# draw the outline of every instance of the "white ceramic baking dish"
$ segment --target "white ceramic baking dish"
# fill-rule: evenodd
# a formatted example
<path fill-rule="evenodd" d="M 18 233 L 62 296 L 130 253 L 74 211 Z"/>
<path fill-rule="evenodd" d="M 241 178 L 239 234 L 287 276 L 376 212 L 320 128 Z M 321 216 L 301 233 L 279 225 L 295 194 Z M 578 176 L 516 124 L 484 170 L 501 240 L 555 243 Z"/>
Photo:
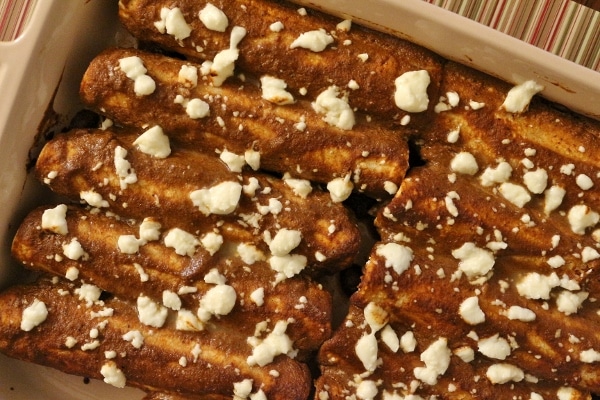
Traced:
<path fill-rule="evenodd" d="M 27 176 L 29 153 L 49 105 L 66 121 L 80 108 L 77 96 L 79 81 L 90 59 L 103 48 L 115 42 L 121 31 L 116 16 L 116 1 L 98 0 L 79 1 L 45 0 L 38 1 L 29 23 L 22 35 L 13 42 L 0 42 L 0 179 L 0 288 L 20 278 L 19 267 L 10 259 L 10 242 L 14 229 L 26 212 L 36 204 L 46 201 L 49 195 Z M 297 0 L 298 4 L 315 5 L 334 14 L 395 34 L 429 48 L 448 58 L 470 65 L 514 83 L 532 78 L 546 86 L 543 95 L 583 114 L 600 117 L 600 73 L 565 60 L 472 21 L 419 0 L 325 0 L 313 1 Z M 68 377 L 56 371 L 0 357 L 0 400 L 22 400 L 36 398 L 69 400 L 82 399 L 136 399 L 144 397 L 141 392 L 133 389 L 116 389 L 97 381 L 88 382 L 79 377 Z"/>

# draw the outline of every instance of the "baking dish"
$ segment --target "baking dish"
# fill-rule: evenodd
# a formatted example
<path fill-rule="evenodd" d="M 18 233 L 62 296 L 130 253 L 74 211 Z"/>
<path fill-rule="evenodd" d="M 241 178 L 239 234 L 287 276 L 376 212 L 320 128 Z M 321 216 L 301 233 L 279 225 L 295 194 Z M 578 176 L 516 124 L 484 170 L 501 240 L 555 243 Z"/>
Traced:
<path fill-rule="evenodd" d="M 58 125 L 68 120 L 80 107 L 77 97 L 78 84 L 88 61 L 103 48 L 119 41 L 122 33 L 116 18 L 116 1 L 94 0 L 76 2 L 60 0 L 47 0 L 37 3 L 29 24 L 17 41 L 0 43 L 0 129 L 0 201 L 3 206 L 0 210 L 1 235 L 0 260 L 0 287 L 22 278 L 19 269 L 11 260 L 9 250 L 13 230 L 23 216 L 33 205 L 47 201 L 49 195 L 27 176 L 27 168 L 40 126 L 50 105 L 58 117 Z M 565 60 L 476 23 L 419 0 L 321 0 L 317 2 L 295 1 L 300 5 L 315 6 L 344 18 L 395 34 L 431 49 L 446 57 L 475 67 L 513 83 L 533 78 L 546 87 L 543 95 L 574 110 L 591 116 L 600 117 L 600 74 L 594 71 Z M 39 397 L 40 392 L 47 399 L 115 398 L 134 399 L 144 397 L 141 392 L 132 389 L 118 390 L 97 381 L 87 381 L 79 377 L 68 377 L 56 371 L 8 359 L 2 356 L 0 362 L 0 399 L 27 399 Z"/>

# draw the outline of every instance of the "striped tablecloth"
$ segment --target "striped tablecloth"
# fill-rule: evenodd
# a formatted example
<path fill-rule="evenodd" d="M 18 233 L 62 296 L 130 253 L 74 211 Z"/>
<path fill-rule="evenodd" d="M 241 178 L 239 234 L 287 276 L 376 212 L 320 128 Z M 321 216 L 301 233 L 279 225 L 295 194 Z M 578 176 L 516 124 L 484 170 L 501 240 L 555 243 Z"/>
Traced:
<path fill-rule="evenodd" d="M 594 70 L 600 71 L 600 0 L 428 0 L 424 0 L 476 21 Z M 0 0 L 0 41 L 13 41 L 22 33 L 38 0 Z"/>
<path fill-rule="evenodd" d="M 37 0 L 0 0 L 0 41 L 12 41 L 18 38 L 23 31 L 35 7 Z"/>
<path fill-rule="evenodd" d="M 541 48 L 545 50 L 600 72 L 600 0 L 592 1 L 550 0 L 423 0 L 454 12 Z"/>

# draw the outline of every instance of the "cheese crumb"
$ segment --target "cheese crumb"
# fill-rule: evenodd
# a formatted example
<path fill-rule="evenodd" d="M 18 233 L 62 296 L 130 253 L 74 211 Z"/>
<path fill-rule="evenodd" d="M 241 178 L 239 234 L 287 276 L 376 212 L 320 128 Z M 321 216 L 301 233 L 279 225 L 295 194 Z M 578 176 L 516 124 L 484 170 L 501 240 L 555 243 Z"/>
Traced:
<path fill-rule="evenodd" d="M 179 228 L 172 228 L 167 234 L 164 238 L 165 246 L 175 249 L 176 254 L 183 256 L 193 256 L 196 250 L 196 248 L 200 243 L 194 235 L 187 232 Z"/>
<path fill-rule="evenodd" d="M 540 92 L 544 89 L 544 86 L 538 84 L 532 80 L 528 80 L 511 88 L 506 97 L 501 107 L 511 113 L 522 113 L 527 109 L 532 98 L 536 94 Z"/>
<path fill-rule="evenodd" d="M 376 249 L 376 254 L 379 256 L 384 258 L 386 268 L 391 268 L 399 275 L 408 269 L 413 258 L 413 252 L 411 248 L 395 243 L 388 243 L 384 244 L 379 244 Z"/>
<path fill-rule="evenodd" d="M 516 206 L 521 208 L 530 201 L 532 197 L 525 187 L 514 183 L 506 182 L 501 184 L 498 190 L 503 197 L 510 202 Z"/>
<path fill-rule="evenodd" d="M 42 229 L 46 230 L 62 235 L 68 234 L 68 228 L 66 218 L 68 208 L 65 204 L 61 204 L 51 209 L 47 209 L 43 212 L 42 217 L 41 225 Z"/>
<path fill-rule="evenodd" d="M 45 321 L 48 315 L 48 311 L 45 303 L 36 298 L 33 302 L 24 309 L 23 309 L 21 322 L 20 325 L 21 330 L 26 331 L 31 331 L 31 330 Z"/>
<path fill-rule="evenodd" d="M 167 308 L 162 306 L 158 304 L 148 297 L 144 296 L 139 296 L 137 299 L 137 308 L 139 321 L 144 324 L 150 326 L 154 327 L 159 328 L 163 326 L 166 320 L 168 313 Z"/>
<path fill-rule="evenodd" d="M 395 91 L 394 98 L 396 106 L 404 111 L 417 113 L 427 110 L 429 100 L 427 92 L 427 88 L 430 83 L 430 78 L 429 73 L 425 70 L 421 70 L 417 71 L 409 71 L 396 78 L 395 83 L 396 90 Z"/>
<path fill-rule="evenodd" d="M 366 371 L 371 372 L 375 371 L 377 367 L 378 361 L 378 345 L 377 340 L 374 333 L 370 333 L 362 336 L 357 342 L 355 346 L 355 352 L 357 356 L 362 363 Z"/>
<path fill-rule="evenodd" d="M 586 229 L 595 225 L 600 221 L 600 215 L 596 212 L 591 210 L 588 206 L 584 205 L 574 205 L 569 211 L 567 215 L 568 220 L 570 224 L 572 231 L 577 234 L 583 235 Z"/>
<path fill-rule="evenodd" d="M 345 201 L 352 193 L 354 187 L 352 182 L 350 180 L 350 175 L 345 176 L 347 177 L 341 178 L 335 178 L 327 183 L 327 189 L 333 202 L 339 203 Z"/>
<path fill-rule="evenodd" d="M 109 361 L 102 365 L 100 373 L 104 378 L 104 382 L 118 388 L 124 388 L 126 384 L 126 378 L 123 372 L 119 369 L 114 361 Z"/>
<path fill-rule="evenodd" d="M 478 171 L 479 167 L 475 158 L 471 153 L 467 152 L 461 152 L 456 154 L 451 161 L 450 166 L 451 170 L 458 173 L 468 175 L 475 175 Z"/>
<path fill-rule="evenodd" d="M 459 308 L 459 313 L 462 319 L 470 325 L 474 325 L 479 324 L 485 322 L 485 315 L 479 305 L 478 298 L 477 296 L 473 296 L 464 300 L 461 304 Z"/>
<path fill-rule="evenodd" d="M 178 42 L 190 36 L 192 28 L 188 25 L 180 8 L 176 7 L 172 9 L 165 7 L 163 7 L 160 12 L 160 20 L 154 23 L 155 26 L 160 33 L 166 33 L 173 36 Z"/>
<path fill-rule="evenodd" d="M 163 129 L 159 126 L 154 126 L 147 130 L 138 137 L 133 143 L 134 145 L 138 146 L 139 150 L 144 153 L 157 158 L 165 158 L 169 156 L 171 152 L 171 150 L 168 136 L 165 135 Z"/>
<path fill-rule="evenodd" d="M 484 276 L 491 270 L 495 263 L 495 259 L 492 253 L 484 249 L 478 248 L 473 242 L 466 242 L 459 248 L 452 251 L 453 257 L 459 260 L 459 269 L 463 272 L 470 278 L 474 278 Z"/>
<path fill-rule="evenodd" d="M 198 207 L 202 213 L 206 215 L 213 214 L 224 215 L 232 213 L 238 205 L 243 187 L 238 182 L 226 181 L 218 184 L 207 189 L 200 189 L 190 193 L 190 197 L 194 205 Z"/>
<path fill-rule="evenodd" d="M 495 359 L 504 360 L 509 356 L 511 352 L 511 348 L 509 343 L 506 339 L 499 336 L 499 334 L 492 335 L 493 336 L 479 340 L 478 343 L 478 349 L 480 353 L 487 357 Z"/>
<path fill-rule="evenodd" d="M 340 97 L 340 91 L 338 87 L 334 85 L 320 93 L 312 104 L 312 108 L 319 114 L 324 114 L 323 120 L 331 125 L 344 130 L 350 130 L 354 127 L 355 121 L 355 116 L 353 111 L 348 103 L 347 94 Z"/>
<path fill-rule="evenodd" d="M 270 334 L 262 340 L 254 340 L 259 338 L 252 337 L 248 339 L 253 348 L 252 354 L 247 359 L 248 365 L 252 366 L 257 365 L 262 367 L 272 362 L 275 357 L 281 354 L 286 354 L 291 357 L 294 353 L 293 348 L 293 343 L 286 333 L 288 322 L 286 321 L 278 321 Z"/>
<path fill-rule="evenodd" d="M 441 337 L 431 344 L 429 346 L 426 350 L 421 353 L 420 358 L 426 365 L 423 367 L 416 367 L 413 371 L 415 377 L 428 385 L 436 385 L 439 376 L 444 374 L 449 366 L 450 363 L 451 351 L 448 347 L 446 338 Z"/>
<path fill-rule="evenodd" d="M 288 254 L 300 244 L 302 237 L 301 231 L 296 230 L 292 230 L 285 228 L 281 228 L 275 235 L 269 244 L 269 248 L 272 254 L 276 256 L 283 256 Z"/>
<path fill-rule="evenodd" d="M 294 40 L 290 46 L 291 49 L 299 48 L 303 48 L 315 52 L 321 52 L 326 49 L 328 45 L 334 42 L 334 38 L 330 35 L 323 29 L 319 29 L 302 33 L 299 37 Z"/>
<path fill-rule="evenodd" d="M 211 3 L 207 3 L 205 7 L 199 12 L 199 18 L 202 23 L 210 30 L 220 32 L 224 32 L 227 28 L 229 23 L 228 19 L 226 15 L 222 10 L 215 6 Z"/>
<path fill-rule="evenodd" d="M 262 94 L 262 98 L 268 101 L 276 104 L 281 105 L 293 104 L 295 101 L 291 93 L 286 91 L 287 85 L 285 81 L 281 79 L 270 76 L 265 75 L 260 78 Z"/>

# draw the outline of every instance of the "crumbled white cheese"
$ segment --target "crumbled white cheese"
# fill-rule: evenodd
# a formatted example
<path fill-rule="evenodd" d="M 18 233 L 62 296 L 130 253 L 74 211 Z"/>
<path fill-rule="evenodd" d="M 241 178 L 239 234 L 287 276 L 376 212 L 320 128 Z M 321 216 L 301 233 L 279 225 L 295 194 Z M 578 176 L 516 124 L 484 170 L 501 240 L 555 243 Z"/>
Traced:
<path fill-rule="evenodd" d="M 473 242 L 466 242 L 459 248 L 452 251 L 453 257 L 459 260 L 459 269 L 463 272 L 470 278 L 477 278 L 486 275 L 493 267 L 495 263 L 494 255 L 490 251 L 477 247 Z"/>
<path fill-rule="evenodd" d="M 485 322 L 485 315 L 479 305 L 479 300 L 477 296 L 474 296 L 467 298 L 460 304 L 459 309 L 459 313 L 462 319 L 470 325 L 474 325 L 479 324 Z"/>
<path fill-rule="evenodd" d="M 62 245 L 63 250 L 63 254 L 68 258 L 72 260 L 77 260 L 81 258 L 87 259 L 88 255 L 84 250 L 81 244 L 77 238 L 72 238 L 71 241 Z"/>
<path fill-rule="evenodd" d="M 504 338 L 499 336 L 499 333 L 494 335 L 483 339 L 478 340 L 478 351 L 487 357 L 495 359 L 504 360 L 511 354 L 511 348 L 509 342 Z"/>
<path fill-rule="evenodd" d="M 204 329 L 204 325 L 196 315 L 192 312 L 188 310 L 183 309 L 179 310 L 178 309 L 175 325 L 176 330 L 185 331 L 201 331 Z"/>
<path fill-rule="evenodd" d="M 199 13 L 199 18 L 202 23 L 210 30 L 220 32 L 224 32 L 227 28 L 229 23 L 228 19 L 226 15 L 222 10 L 215 6 L 211 3 L 207 3 L 203 9 Z"/>
<path fill-rule="evenodd" d="M 180 42 L 190 36 L 192 29 L 187 23 L 181 9 L 177 7 L 170 9 L 166 7 L 163 7 L 160 12 L 160 20 L 155 22 L 154 24 L 158 31 L 163 34 L 166 33 L 173 36 L 176 40 Z"/>
<path fill-rule="evenodd" d="M 505 182 L 500 185 L 498 189 L 501 195 L 507 200 L 518 207 L 521 208 L 532 199 L 531 195 L 526 188 L 520 185 L 509 182 Z"/>
<path fill-rule="evenodd" d="M 247 33 L 245 28 L 238 26 L 234 26 L 230 35 L 230 47 L 219 52 L 215 56 L 212 62 L 210 62 L 208 66 L 209 72 L 212 78 L 212 82 L 214 86 L 221 86 L 226 79 L 234 75 L 235 67 L 235 63 L 239 57 L 239 50 L 237 47 L 246 34 Z"/>
<path fill-rule="evenodd" d="M 187 87 L 192 88 L 196 87 L 198 82 L 198 69 L 196 66 L 188 65 L 182 65 L 178 74 L 178 81 L 183 84 Z"/>
<path fill-rule="evenodd" d="M 269 25 L 269 30 L 271 30 L 273 32 L 280 32 L 284 29 L 284 25 L 281 21 L 277 21 Z"/>
<path fill-rule="evenodd" d="M 139 296 L 137 299 L 137 308 L 139 321 L 144 324 L 150 326 L 154 327 L 159 328 L 163 326 L 166 320 L 168 313 L 168 309 L 158 304 L 148 297 L 146 296 Z"/>
<path fill-rule="evenodd" d="M 84 283 L 79 288 L 75 289 L 75 292 L 78 296 L 79 300 L 85 301 L 87 306 L 91 306 L 94 302 L 98 301 L 101 295 L 102 291 L 100 288 L 92 284 L 88 284 Z"/>
<path fill-rule="evenodd" d="M 447 345 L 447 338 L 441 337 L 429 345 L 427 349 L 421 353 L 420 358 L 426 365 L 423 367 L 416 367 L 413 371 L 415 377 L 428 385 L 436 385 L 439 376 L 445 373 L 450 364 L 451 352 Z"/>
<path fill-rule="evenodd" d="M 262 98 L 268 101 L 276 104 L 281 105 L 293 104 L 295 101 L 293 95 L 286 90 L 287 86 L 286 82 L 282 79 L 276 78 L 271 76 L 265 75 L 260 78 L 262 94 Z"/>
<path fill-rule="evenodd" d="M 157 158 L 165 158 L 169 156 L 171 152 L 170 142 L 168 137 L 160 126 L 156 125 L 142 133 L 134 142 L 134 145 L 138 146 L 139 150 L 144 153 Z"/>
<path fill-rule="evenodd" d="M 512 320 L 517 320 L 525 322 L 530 322 L 536 320 L 536 314 L 530 309 L 518 306 L 511 306 L 508 310 L 506 314 L 507 317 Z"/>
<path fill-rule="evenodd" d="M 539 194 L 543 193 L 546 188 L 548 179 L 548 174 L 546 170 L 541 168 L 539 168 L 534 171 L 529 171 L 524 174 L 523 179 L 525 185 L 530 192 L 535 194 Z"/>
<path fill-rule="evenodd" d="M 527 109 L 532 98 L 536 94 L 542 91 L 545 88 L 532 80 L 528 80 L 518 85 L 517 85 L 510 89 L 501 107 L 507 111 L 513 113 L 522 113 Z"/>
<path fill-rule="evenodd" d="M 314 30 L 302 33 L 299 37 L 294 40 L 290 46 L 291 49 L 299 48 L 303 48 L 315 52 L 321 52 L 326 49 L 328 45 L 332 44 L 334 42 L 334 38 L 323 29 Z"/>
<path fill-rule="evenodd" d="M 48 315 L 48 310 L 45 303 L 36 298 L 32 302 L 30 305 L 23 309 L 21 318 L 20 329 L 24 331 L 31 331 L 31 330 L 45 321 Z"/>
<path fill-rule="evenodd" d="M 123 335 L 122 338 L 126 341 L 131 343 L 135 348 L 140 349 L 143 345 L 144 341 L 144 337 L 142 333 L 138 330 L 131 330 Z"/>
<path fill-rule="evenodd" d="M 412 249 L 406 246 L 395 243 L 377 244 L 376 251 L 377 255 L 384 258 L 386 268 L 391 268 L 399 275 L 408 269 L 413 258 L 413 253 Z"/>
<path fill-rule="evenodd" d="M 588 190 L 592 188 L 594 184 L 591 178 L 588 176 L 584 174 L 578 174 L 576 178 L 576 183 L 580 189 L 584 190 Z"/>
<path fill-rule="evenodd" d="M 167 234 L 164 238 L 164 242 L 165 246 L 175 249 L 176 254 L 183 256 L 193 256 L 196 250 L 196 248 L 200 243 L 196 237 L 196 236 L 183 230 L 179 228 L 172 228 Z"/>
<path fill-rule="evenodd" d="M 324 115 L 323 120 L 331 125 L 344 130 L 350 130 L 354 127 L 355 121 L 355 116 L 353 111 L 348 102 L 348 98 L 345 94 L 340 97 L 340 91 L 338 87 L 334 85 L 329 87 L 318 95 L 314 102 L 312 102 L 312 108 L 318 113 Z"/>
<path fill-rule="evenodd" d="M 209 232 L 201 238 L 201 243 L 204 248 L 208 251 L 211 256 L 215 254 L 221 247 L 224 241 L 223 237 L 219 234 L 214 232 Z"/>
<path fill-rule="evenodd" d="M 567 217 L 571 227 L 572 231 L 577 234 L 583 235 L 586 229 L 592 227 L 597 224 L 600 220 L 600 214 L 590 209 L 588 206 L 582 204 L 573 206 L 568 212 Z"/>
<path fill-rule="evenodd" d="M 396 353 L 400 348 L 400 340 L 397 335 L 397 334 L 391 326 L 392 325 L 386 325 L 381 331 L 381 339 L 392 352 Z"/>
<path fill-rule="evenodd" d="M 147 70 L 144 66 L 142 59 L 137 56 L 129 56 L 131 57 L 126 57 L 119 60 L 119 66 L 129 79 L 134 80 L 134 92 L 139 96 L 143 96 L 151 94 L 156 90 L 156 83 L 151 77 L 146 74 Z"/>
<path fill-rule="evenodd" d="M 142 222 L 139 227 L 139 239 L 144 242 L 147 242 L 157 240 L 160 238 L 160 234 L 161 224 L 151 218 L 145 218 Z"/>
<path fill-rule="evenodd" d="M 104 382 L 118 388 L 124 388 L 126 384 L 126 378 L 123 372 L 119 369 L 114 361 L 108 361 L 102 365 L 100 372 L 103 377 Z"/>
<path fill-rule="evenodd" d="M 582 305 L 584 301 L 589 297 L 589 293 L 583 291 L 574 293 L 569 291 L 563 290 L 557 295 L 556 300 L 557 309 L 567 315 L 575 314 Z"/>
<path fill-rule="evenodd" d="M 378 305 L 374 302 L 370 302 L 365 306 L 364 310 L 364 314 L 365 320 L 371 329 L 371 333 L 377 332 L 383 328 L 387 323 L 389 319 L 389 315 L 387 311 Z"/>
<path fill-rule="evenodd" d="M 359 384 L 356 390 L 356 394 L 359 399 L 364 400 L 374 400 L 378 393 L 377 383 L 372 380 L 362 380 Z"/>
<path fill-rule="evenodd" d="M 138 252 L 140 245 L 140 241 L 133 235 L 120 235 L 118 238 L 117 245 L 120 252 L 124 254 L 134 254 Z"/>
<path fill-rule="evenodd" d="M 213 214 L 224 215 L 232 213 L 238 205 L 242 190 L 242 185 L 237 182 L 230 181 L 226 181 L 218 184 L 207 189 L 200 189 L 190 193 L 190 198 L 194 205 L 198 207 L 200 211 L 206 215 Z"/>
<path fill-rule="evenodd" d="M 557 255 L 548 259 L 547 263 L 553 268 L 559 268 L 564 265 L 565 265 L 566 262 L 562 256 L 558 255 Z"/>
<path fill-rule="evenodd" d="M 522 278 L 516 285 L 517 290 L 520 295 L 530 299 L 549 299 L 551 290 L 556 287 L 560 286 L 561 282 L 556 273 L 553 273 L 547 276 L 546 275 L 542 275 L 536 272 L 530 272 Z"/>
<path fill-rule="evenodd" d="M 357 342 L 355 346 L 355 352 L 357 356 L 362 363 L 366 371 L 371 372 L 375 371 L 377 367 L 378 363 L 378 345 L 377 340 L 374 333 L 363 335 Z"/>
<path fill-rule="evenodd" d="M 226 283 L 226 277 L 222 274 L 221 274 L 217 268 L 212 268 L 204 277 L 204 282 L 208 284 L 222 285 Z"/>
<path fill-rule="evenodd" d="M 327 189 L 333 202 L 339 203 L 345 201 L 352 193 L 354 186 L 350 179 L 350 175 L 346 175 L 346 177 L 342 178 L 335 178 L 327 183 Z"/>
<path fill-rule="evenodd" d="M 286 333 L 288 322 L 286 321 L 278 321 L 270 334 L 262 340 L 255 340 L 259 338 L 252 337 L 248 339 L 253 348 L 252 354 L 247 359 L 248 365 L 252 366 L 257 365 L 262 367 L 272 362 L 275 357 L 281 354 L 286 354 L 290 356 L 294 354 L 293 343 Z"/>
<path fill-rule="evenodd" d="M 497 183 L 503 183 L 507 181 L 510 177 L 512 173 L 512 167 L 506 161 L 502 161 L 494 168 L 490 167 L 486 168 L 480 177 L 480 181 L 483 186 L 488 187 L 493 185 Z"/>
<path fill-rule="evenodd" d="M 105 207 L 103 208 L 109 207 L 108 201 L 104 200 L 101 195 L 93 190 L 86 191 L 80 191 L 80 199 L 87 203 L 89 205 L 93 207 L 100 208 Z"/>
<path fill-rule="evenodd" d="M 245 264 L 251 265 L 258 261 L 264 261 L 266 258 L 263 252 L 259 250 L 256 246 L 246 243 L 240 243 L 237 247 L 237 251 L 240 257 Z"/>
<path fill-rule="evenodd" d="M 454 156 L 450 163 L 450 167 L 452 171 L 462 174 L 470 175 L 474 175 L 478 172 L 479 168 L 477 162 L 475 158 L 471 153 L 467 152 L 460 152 Z"/>
<path fill-rule="evenodd" d="M 352 24 L 352 20 L 348 19 L 344 19 L 346 20 L 343 20 L 336 25 L 336 30 L 344 32 L 348 32 L 351 30 Z"/>
<path fill-rule="evenodd" d="M 565 195 L 566 195 L 566 190 L 560 186 L 554 185 L 547 189 L 544 194 L 545 198 L 544 211 L 547 215 L 558 208 L 561 205 Z"/>
<path fill-rule="evenodd" d="M 187 115 L 192 119 L 199 119 L 204 118 L 210 115 L 210 107 L 208 103 L 203 100 L 197 98 L 193 98 L 185 102 L 185 110 Z"/>
<path fill-rule="evenodd" d="M 202 322 L 206 322 L 214 315 L 220 316 L 229 314 L 235 306 L 237 298 L 237 293 L 233 287 L 225 284 L 217 284 L 217 285 L 208 290 L 201 299 L 199 308 L 198 309 L 198 316 Z"/>
<path fill-rule="evenodd" d="M 239 155 L 227 150 L 223 150 L 219 157 L 228 167 L 232 172 L 241 172 L 246 163 L 244 155 Z"/>
<path fill-rule="evenodd" d="M 62 235 L 68 234 L 68 228 L 66 218 L 68 207 L 64 204 L 60 204 L 53 208 L 44 210 L 41 220 L 41 225 L 42 229 L 56 233 Z"/>
<path fill-rule="evenodd" d="M 269 244 L 269 248 L 272 254 L 276 256 L 283 256 L 288 254 L 300 244 L 302 237 L 301 232 L 297 230 L 293 230 L 285 228 L 281 228 L 275 235 L 272 239 Z"/>
<path fill-rule="evenodd" d="M 253 149 L 249 149 L 245 151 L 244 156 L 245 162 L 255 171 L 259 170 L 260 166 L 261 157 L 261 153 L 260 152 Z"/>
<path fill-rule="evenodd" d="M 305 256 L 296 254 L 289 254 L 282 256 L 273 256 L 269 258 L 269 264 L 272 270 L 278 272 L 279 279 L 278 280 L 292 277 L 298 274 L 306 267 L 307 263 L 307 259 Z"/>
<path fill-rule="evenodd" d="M 233 387 L 234 385 L 234 389 L 233 391 L 235 400 L 240 399 L 240 400 L 245 399 L 247 399 L 250 394 L 252 390 L 253 379 L 245 379 L 239 382 L 234 382 Z"/>
<path fill-rule="evenodd" d="M 396 89 L 394 95 L 395 105 L 402 110 L 415 113 L 427 110 L 429 100 L 427 92 L 427 88 L 430 83 L 430 78 L 429 73 L 425 70 L 421 70 L 417 71 L 409 71 L 404 73 L 395 80 L 395 85 Z"/>
<path fill-rule="evenodd" d="M 71 281 L 75 281 L 79 276 L 79 269 L 76 267 L 72 266 L 68 268 L 65 274 L 65 278 Z"/>
<path fill-rule="evenodd" d="M 260 287 L 256 289 L 250 294 L 250 298 L 257 306 L 261 306 L 264 305 L 264 287 Z"/>
<path fill-rule="evenodd" d="M 460 200 L 460 197 L 457 192 L 453 191 L 451 191 L 446 195 L 444 200 L 447 211 L 454 217 L 457 217 L 459 214 L 458 208 L 454 202 L 454 200 Z"/>
<path fill-rule="evenodd" d="M 164 290 L 162 294 L 162 301 L 164 306 L 168 308 L 176 311 L 181 309 L 182 303 L 180 298 L 178 294 L 172 291 L 168 290 Z"/>
<path fill-rule="evenodd" d="M 491 365 L 487 370 L 486 373 L 487 378 L 494 384 L 502 384 L 507 383 L 512 381 L 517 382 L 522 381 L 525 377 L 524 372 L 519 368 L 513 365 L 506 363 L 499 363 Z"/>
<path fill-rule="evenodd" d="M 580 352 L 580 358 L 581 362 L 588 363 L 592 363 L 599 362 L 600 360 L 600 352 L 597 351 L 591 348 Z"/>
<path fill-rule="evenodd" d="M 306 179 L 299 179 L 291 178 L 284 176 L 283 180 L 285 184 L 291 188 L 296 195 L 302 198 L 306 198 L 313 190 L 312 185 L 310 181 Z"/>
<path fill-rule="evenodd" d="M 137 176 L 129 161 L 126 158 L 128 153 L 127 150 L 120 146 L 115 147 L 114 160 L 114 164 L 116 172 L 120 182 L 120 189 L 126 189 L 129 184 L 137 183 Z"/>
<path fill-rule="evenodd" d="M 400 341 L 400 347 L 403 351 L 405 353 L 410 353 L 414 351 L 416 349 L 417 343 L 416 339 L 413 332 L 411 331 L 407 331 L 401 336 Z"/>
<path fill-rule="evenodd" d="M 600 253 L 595 249 L 591 247 L 587 246 L 585 247 L 584 247 L 581 253 L 581 258 L 582 262 L 586 263 L 593 260 L 600 258 Z"/>
<path fill-rule="evenodd" d="M 464 362 L 468 363 L 474 360 L 475 358 L 475 354 L 473 349 L 467 346 L 463 346 L 454 350 L 454 354 L 458 357 Z"/>

